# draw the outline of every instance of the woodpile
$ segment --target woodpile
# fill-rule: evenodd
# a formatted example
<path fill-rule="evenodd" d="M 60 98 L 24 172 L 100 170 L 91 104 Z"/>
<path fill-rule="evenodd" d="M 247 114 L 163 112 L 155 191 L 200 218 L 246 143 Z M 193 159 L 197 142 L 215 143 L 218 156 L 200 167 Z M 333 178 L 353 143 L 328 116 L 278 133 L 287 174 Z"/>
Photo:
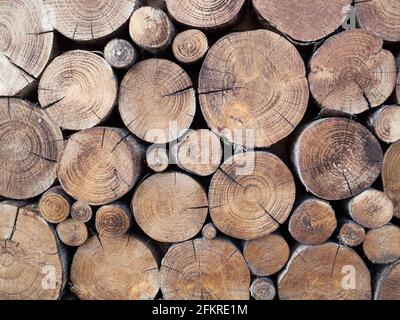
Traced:
<path fill-rule="evenodd" d="M 0 300 L 80 299 L 85 300 L 360 300 L 400 300 L 400 58 L 400 6 L 392 0 L 357 1 L 343 0 L 95 0 L 1 0 L 0 5 Z"/>

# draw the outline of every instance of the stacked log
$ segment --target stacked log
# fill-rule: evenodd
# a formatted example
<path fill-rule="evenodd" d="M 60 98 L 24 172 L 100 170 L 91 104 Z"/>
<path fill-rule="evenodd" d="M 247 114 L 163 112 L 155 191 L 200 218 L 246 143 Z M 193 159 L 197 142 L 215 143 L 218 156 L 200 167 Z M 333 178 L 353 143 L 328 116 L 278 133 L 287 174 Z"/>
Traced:
<path fill-rule="evenodd" d="M 308 198 L 301 202 L 293 212 L 289 221 L 289 231 L 294 239 L 300 243 L 314 245 L 324 243 L 334 232 L 337 226 L 337 222 L 334 210 L 328 202 L 315 198 Z"/>
<path fill-rule="evenodd" d="M 63 54 L 54 59 L 44 72 L 39 83 L 38 94 L 38 98 L 41 106 L 46 112 L 52 120 L 62 128 L 72 130 L 78 130 L 90 128 L 101 123 L 107 118 L 111 111 L 116 100 L 117 88 L 117 84 L 110 66 L 104 59 L 93 53 L 81 50 L 75 50 Z"/>
<path fill-rule="evenodd" d="M 393 202 L 394 204 L 394 216 L 400 219 L 400 186 L 399 182 L 400 174 L 400 165 L 399 167 L 400 159 L 400 142 L 391 145 L 385 154 L 382 171 L 382 175 L 383 185 L 384 191 Z"/>
<path fill-rule="evenodd" d="M 107 61 L 113 68 L 122 69 L 127 69 L 133 65 L 136 62 L 138 54 L 136 50 L 131 43 L 123 39 L 113 39 L 108 42 L 104 49 L 104 57 Z"/>
<path fill-rule="evenodd" d="M 172 246 L 164 257 L 161 264 L 160 273 L 161 288 L 164 299 L 171 300 L 190 299 L 197 300 L 201 299 L 212 300 L 232 299 L 233 300 L 245 300 L 249 299 L 250 272 L 239 249 L 233 245 L 230 241 L 219 239 L 213 240 L 199 239 L 195 239 Z"/>
<path fill-rule="evenodd" d="M 80 299 L 87 300 L 109 300 L 153 299 L 159 290 L 158 273 L 159 273 L 157 260 L 152 248 L 148 244 L 138 237 L 131 235 L 125 235 L 121 237 L 92 237 L 83 245 L 79 247 L 77 252 L 74 257 L 71 268 L 71 279 L 72 285 L 71 289 Z"/>
<path fill-rule="evenodd" d="M 307 0 L 91 0 L 1 0 L 0 13 L 0 299 L 165 300 L 297 300 L 335 300 L 400 299 L 400 91 L 399 28 L 400 7 L 396 1 Z"/>
<path fill-rule="evenodd" d="M 329 242 L 324 244 L 315 246 L 303 246 L 296 248 L 295 253 L 291 258 L 287 265 L 286 269 L 280 274 L 278 281 L 278 289 L 279 297 L 284 300 L 289 300 L 298 299 L 305 300 L 312 299 L 335 300 L 339 299 L 354 300 L 364 300 L 371 299 L 371 281 L 370 274 L 367 267 L 361 258 L 350 248 Z"/>
<path fill-rule="evenodd" d="M 383 155 L 381 147 L 375 137 L 364 127 L 353 120 L 336 117 L 317 120 L 309 124 L 301 131 L 294 144 L 292 158 L 296 171 L 302 182 L 310 192 L 323 199 L 330 200 L 342 200 L 356 195 L 370 187 L 380 174 Z"/>
<path fill-rule="evenodd" d="M 389 0 L 378 0 L 369 2 L 359 1 L 355 3 L 356 14 L 360 25 L 364 28 L 372 31 L 379 35 L 384 41 L 400 41 L 400 29 L 397 22 L 400 15 L 400 9 L 397 4 Z"/>
<path fill-rule="evenodd" d="M 39 202 L 39 209 L 41 214 L 45 220 L 51 223 L 60 223 L 67 219 L 70 213 L 71 205 L 71 199 L 64 191 L 60 185 L 55 187 L 51 188 L 43 194 Z"/>
<path fill-rule="evenodd" d="M 340 33 L 328 39 L 315 53 L 310 62 L 311 71 L 309 76 L 310 88 L 312 94 L 315 99 L 322 107 L 346 112 L 352 114 L 358 114 L 383 104 L 393 91 L 396 84 L 396 64 L 394 56 L 390 51 L 383 49 L 383 40 L 371 31 L 353 29 Z M 345 89 L 346 95 L 342 94 Z"/>
<path fill-rule="evenodd" d="M 171 45 L 175 32 L 174 27 L 169 18 L 161 9 L 154 8 L 145 6 L 135 11 L 130 19 L 129 30 L 132 40 L 140 47 L 153 53 L 160 53 L 166 49 Z"/>
<path fill-rule="evenodd" d="M 0 3 L 0 21 L 2 38 L 0 48 L 0 68 L 2 71 L 0 75 L 0 96 L 12 96 L 17 94 L 28 87 L 38 78 L 50 59 L 53 47 L 53 38 L 52 27 L 49 20 L 49 16 L 44 9 L 42 2 L 38 1 L 10 0 L 5 0 Z"/>
<path fill-rule="evenodd" d="M 146 179 L 139 185 L 134 194 L 131 204 L 135 219 L 137 223 L 146 234 L 155 240 L 162 242 L 179 242 L 187 240 L 193 237 L 201 230 L 207 216 L 208 208 L 207 196 L 204 189 L 199 182 L 188 175 L 179 172 L 171 171 L 172 172 L 159 173 L 151 176 Z"/>
<path fill-rule="evenodd" d="M 51 18 L 51 23 L 55 29 L 65 36 L 76 41 L 93 41 L 108 36 L 113 33 L 128 21 L 131 14 L 140 4 L 139 0 L 126 1 L 98 0 L 89 2 L 75 1 L 71 2 L 67 0 L 43 0 Z"/>
<path fill-rule="evenodd" d="M 0 202 L 0 238 L 5 241 L 0 241 L 0 259 L 1 263 L 0 276 L 0 300 L 13 300 L 17 299 L 26 300 L 34 299 L 41 300 L 55 300 L 61 298 L 67 281 L 68 258 L 65 249 L 60 243 L 53 228 L 38 214 L 37 208 L 16 202 Z"/>
<path fill-rule="evenodd" d="M 319 40 L 329 35 L 339 28 L 345 19 L 352 3 L 352 0 L 335 0 L 331 1 L 315 0 L 311 2 L 304 0 L 300 0 L 295 2 L 288 0 L 252 0 L 254 6 L 259 16 L 263 22 L 269 26 L 273 26 L 279 31 L 294 41 L 305 44 Z"/>

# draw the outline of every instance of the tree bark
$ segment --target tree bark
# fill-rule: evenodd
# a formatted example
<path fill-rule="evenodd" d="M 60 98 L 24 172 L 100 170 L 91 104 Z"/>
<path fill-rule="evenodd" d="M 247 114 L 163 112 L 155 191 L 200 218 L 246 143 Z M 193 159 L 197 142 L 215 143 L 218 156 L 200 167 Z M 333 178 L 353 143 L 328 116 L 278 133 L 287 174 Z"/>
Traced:
<path fill-rule="evenodd" d="M 57 159 L 63 147 L 63 137 L 60 129 L 47 116 L 43 111 L 30 103 L 20 99 L 14 98 L 0 98 L 0 147 L 1 163 L 0 186 L 0 195 L 8 198 L 17 199 L 26 199 L 34 197 L 44 192 L 54 183 L 56 176 Z"/>
<path fill-rule="evenodd" d="M 132 13 L 140 4 L 141 0 L 119 1 L 108 0 L 104 1 L 82 1 L 56 0 L 43 0 L 51 18 L 51 22 L 55 29 L 65 36 L 76 41 L 93 41 L 103 38 L 112 34 L 123 25 L 127 22 Z"/>
<path fill-rule="evenodd" d="M 70 218 L 58 224 L 56 229 L 59 237 L 61 241 L 65 244 L 69 246 L 77 247 L 83 244 L 88 238 L 88 230 L 86 226 L 83 222 L 74 219 Z"/>
<path fill-rule="evenodd" d="M 365 240 L 363 244 L 363 248 L 366 256 L 372 263 L 379 264 L 386 264 L 391 263 L 395 261 L 400 258 L 400 228 L 394 225 L 385 225 L 385 226 L 378 228 L 370 230 L 367 232 Z"/>
<path fill-rule="evenodd" d="M 286 221 L 291 211 L 295 198 L 296 191 L 293 176 L 285 164 L 277 157 L 270 153 L 260 151 L 237 154 L 225 161 L 211 179 L 209 194 L 210 214 L 213 222 L 220 231 L 228 235 L 239 239 L 250 240 L 270 234 Z"/>
<path fill-rule="evenodd" d="M 384 191 L 389 197 L 393 201 L 394 207 L 394 217 L 400 218 L 400 162 L 400 142 L 391 145 L 387 151 L 386 151 L 383 163 L 382 176 L 383 185 Z"/>
<path fill-rule="evenodd" d="M 269 276 L 275 274 L 283 268 L 289 259 L 290 251 L 289 246 L 284 237 L 278 234 L 271 234 L 261 238 L 245 241 L 243 248 L 243 255 L 247 262 L 252 273 L 258 276 Z"/>
<path fill-rule="evenodd" d="M 309 94 L 304 64 L 296 48 L 284 38 L 272 32 L 265 30 L 252 31 L 235 33 L 225 36 L 213 45 L 206 56 L 199 77 L 199 95 L 201 109 L 209 127 L 217 132 L 230 142 L 250 147 L 267 147 L 289 135 L 299 123 L 306 111 Z M 278 53 L 285 52 L 285 56 Z"/>
<path fill-rule="evenodd" d="M 245 0 L 213 0 L 205 2 L 201 0 L 185 1 L 187 0 L 166 0 L 167 9 L 171 17 L 178 23 L 187 27 L 199 29 L 210 32 L 226 28 L 235 24 L 238 20 L 242 7 L 244 6 Z"/>
<path fill-rule="evenodd" d="M 250 292 L 252 297 L 256 300 L 274 300 L 274 299 L 276 295 L 276 290 L 274 284 L 269 278 L 265 277 L 258 277 L 253 280 L 250 287 Z"/>
<path fill-rule="evenodd" d="M 150 237 L 157 241 L 164 242 L 179 242 L 187 240 L 195 236 L 201 229 L 206 219 L 208 208 L 207 196 L 205 190 L 197 181 L 187 174 L 173 171 L 169 172 L 154 174 L 143 181 L 135 191 L 131 204 L 135 219 L 140 228 Z"/>
<path fill-rule="evenodd" d="M 166 50 L 170 46 L 175 35 L 175 29 L 167 14 L 160 9 L 146 6 L 135 11 L 130 19 L 129 32 L 132 39 L 139 47 L 154 54 L 159 54 Z"/>
<path fill-rule="evenodd" d="M 64 191 L 61 186 L 55 186 L 46 191 L 41 197 L 39 201 L 39 207 L 40 213 L 45 220 L 51 223 L 59 223 L 67 219 L 70 213 L 70 209 L 72 204 L 72 200 Z"/>
<path fill-rule="evenodd" d="M 309 80 L 311 93 L 317 102 L 323 107 L 346 112 L 350 114 L 358 114 L 383 104 L 391 94 L 396 84 L 396 64 L 394 56 L 390 51 L 383 49 L 383 41 L 375 34 L 365 30 L 353 29 L 338 34 L 330 38 L 316 51 L 311 60 Z"/>
<path fill-rule="evenodd" d="M 372 229 L 373 228 L 377 228 L 389 223 L 393 216 L 394 211 L 394 207 L 393 203 L 389 197 L 384 193 L 378 190 L 370 188 L 353 198 L 349 200 L 347 206 L 347 210 L 352 219 L 359 224 L 366 228 Z"/>
<path fill-rule="evenodd" d="M 390 105 L 386 106 L 383 106 L 377 110 L 370 116 L 369 120 L 369 124 L 372 129 L 377 137 L 382 141 L 386 143 L 393 143 L 400 140 L 400 107 L 396 105 Z"/>
<path fill-rule="evenodd" d="M 0 96 L 12 96 L 17 94 L 22 90 L 28 87 L 38 78 L 49 60 L 52 52 L 53 44 L 53 34 L 48 13 L 44 10 L 42 2 L 38 1 L 10 0 L 5 0 L 0 2 L 0 24 L 2 27 L 2 43 L 0 49 L 0 89 Z"/>
<path fill-rule="evenodd" d="M 335 213 L 332 207 L 328 202 L 312 197 L 306 199 L 299 204 L 291 216 L 289 222 L 289 231 L 295 240 L 303 244 L 315 245 L 324 243 L 332 235 L 336 228 L 337 224 Z"/>
<path fill-rule="evenodd" d="M 86 203 L 90 205 L 101 205 L 113 202 L 127 193 L 139 179 L 143 165 L 144 155 L 143 147 L 137 141 L 137 140 L 124 129 L 107 127 L 98 127 L 84 130 L 83 130 L 72 135 L 68 140 L 65 148 L 59 162 L 58 171 L 58 178 L 64 190 L 75 199 Z"/>
<path fill-rule="evenodd" d="M 99 234 L 103 236 L 120 236 L 124 234 L 128 231 L 132 224 L 132 215 L 131 211 L 128 206 L 121 203 L 114 203 L 112 204 L 103 206 L 98 209 L 96 213 L 96 223 L 95 221 L 96 228 Z"/>
<path fill-rule="evenodd" d="M 196 108 L 196 104 L 195 93 L 191 79 L 181 67 L 170 61 L 162 59 L 148 59 L 138 63 L 128 71 L 121 83 L 119 95 L 119 111 L 122 119 L 127 128 L 138 137 L 148 142 L 161 144 L 169 142 L 181 136 L 190 126 L 193 120 Z"/>
<path fill-rule="evenodd" d="M 250 273 L 240 250 L 229 241 L 220 239 L 216 240 L 196 239 L 173 245 L 167 252 L 162 261 L 160 270 L 161 288 L 164 299 L 169 300 L 249 300 Z"/>
<path fill-rule="evenodd" d="M 375 0 L 373 1 L 359 1 L 355 3 L 355 7 L 357 15 L 358 22 L 362 28 L 368 29 L 377 34 L 384 40 L 393 42 L 400 41 L 400 27 L 398 24 L 398 20 L 400 16 L 400 8 L 397 3 L 389 0 Z"/>
<path fill-rule="evenodd" d="M 351 7 L 352 0 L 335 0 L 331 1 L 319 0 L 311 0 L 313 1 L 302 0 L 294 2 L 290 0 L 253 0 L 252 2 L 255 9 L 264 24 L 275 27 L 279 31 L 294 41 L 299 43 L 308 44 L 324 38 L 339 28 L 344 21 Z"/>
<path fill-rule="evenodd" d="M 180 62 L 186 64 L 194 64 L 200 61 L 205 55 L 209 47 L 208 44 L 208 40 L 205 34 L 199 30 L 195 29 L 191 29 L 180 33 L 175 37 L 172 46 L 173 53 L 176 59 Z"/>
<path fill-rule="evenodd" d="M 340 225 L 338 228 L 338 235 L 337 237 L 340 243 L 346 246 L 350 247 L 354 247 L 360 245 L 365 240 L 365 236 L 366 236 L 364 228 L 360 225 L 348 219 L 344 219 L 346 220 L 341 221 Z"/>
<path fill-rule="evenodd" d="M 104 57 L 109 64 L 114 68 L 119 69 L 127 69 L 131 67 L 135 63 L 138 58 L 138 54 L 136 50 L 131 43 L 123 39 L 119 39 L 115 38 L 108 42 L 104 49 Z"/>
<path fill-rule="evenodd" d="M 159 283 L 158 278 L 159 272 L 157 260 L 149 243 L 142 240 L 139 237 L 131 235 L 125 235 L 118 237 L 92 237 L 83 245 L 79 247 L 74 257 L 71 268 L 71 291 L 83 300 L 123 300 L 154 299 L 159 289 Z"/>
<path fill-rule="evenodd" d="M 352 249 L 332 242 L 329 242 L 324 244 L 315 246 L 301 246 L 295 249 L 294 253 L 289 261 L 285 270 L 279 275 L 278 282 L 278 292 L 280 300 L 335 300 L 339 299 L 348 300 L 367 300 L 371 299 L 371 280 L 369 270 L 361 258 Z"/>
<path fill-rule="evenodd" d="M 93 214 L 91 206 L 81 201 L 77 201 L 72 204 L 70 214 L 72 218 L 78 221 L 85 223 L 91 220 Z"/>
<path fill-rule="evenodd" d="M 309 124 L 301 131 L 296 140 L 292 152 L 292 159 L 297 173 L 304 186 L 315 195 L 326 200 L 340 200 L 353 197 L 370 187 L 380 174 L 383 156 L 382 150 L 376 138 L 364 127 L 358 123 L 349 119 L 332 117 L 318 120 Z"/>
<path fill-rule="evenodd" d="M 39 102 L 41 106 L 53 121 L 62 128 L 72 130 L 78 130 L 90 128 L 104 122 L 111 112 L 115 104 L 117 96 L 117 81 L 111 68 L 107 61 L 96 54 L 88 51 L 78 50 L 74 50 L 65 53 L 55 58 L 45 70 L 39 82 L 38 95 Z"/>
<path fill-rule="evenodd" d="M 61 297 L 68 278 L 67 254 L 64 248 L 59 242 L 54 230 L 38 213 L 37 209 L 33 206 L 26 206 L 22 203 L 5 201 L 0 203 L 0 243 L 0 273 L 0 300 L 55 300 Z"/>
<path fill-rule="evenodd" d="M 214 173 L 220 165 L 223 154 L 222 146 L 219 137 L 211 131 L 207 129 L 199 129 L 201 130 L 189 131 L 172 147 L 172 153 L 176 161 L 176 164 L 182 169 L 188 172 L 201 176 L 208 176 Z"/>

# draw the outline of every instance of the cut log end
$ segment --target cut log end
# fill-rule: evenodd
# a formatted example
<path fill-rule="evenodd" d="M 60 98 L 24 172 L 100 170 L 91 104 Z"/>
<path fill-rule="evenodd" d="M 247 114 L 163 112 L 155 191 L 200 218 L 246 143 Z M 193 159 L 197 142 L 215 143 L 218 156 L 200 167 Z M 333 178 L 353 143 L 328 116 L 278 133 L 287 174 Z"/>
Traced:
<path fill-rule="evenodd" d="M 382 171 L 382 179 L 383 183 L 384 191 L 389 197 L 393 201 L 394 207 L 394 216 L 400 219 L 400 184 L 397 182 L 400 181 L 400 141 L 391 145 L 385 154 Z"/>
<path fill-rule="evenodd" d="M 62 128 L 72 130 L 79 130 L 89 128 L 99 124 L 105 120 L 111 112 L 116 101 L 117 93 L 117 81 L 110 66 L 105 59 L 92 52 L 80 50 L 73 50 L 65 53 L 55 58 L 45 70 L 39 82 L 38 95 L 39 102 L 41 106 L 53 121 Z"/>
<path fill-rule="evenodd" d="M 138 137 L 148 142 L 161 144 L 169 142 L 181 136 L 190 126 L 193 120 L 196 108 L 196 102 L 195 93 L 191 79 L 183 69 L 173 62 L 163 59 L 147 59 L 133 66 L 126 74 L 121 83 L 119 95 L 119 111 L 122 119 L 127 128 Z"/>
<path fill-rule="evenodd" d="M 95 225 L 97 230 L 100 235 L 105 236 L 120 236 L 128 231 L 132 223 L 132 215 L 129 208 L 122 204 L 118 203 L 114 203 L 109 205 L 103 206 L 98 209 L 96 213 L 96 220 Z"/>
<path fill-rule="evenodd" d="M 276 295 L 276 290 L 273 282 L 269 279 L 265 277 L 261 278 L 257 278 L 252 281 L 250 288 L 250 292 L 252 297 L 256 300 L 274 300 L 274 299 Z"/>
<path fill-rule="evenodd" d="M 93 214 L 91 206 L 81 201 L 77 201 L 72 204 L 70 214 L 72 218 L 78 221 L 85 223 L 91 220 Z"/>
<path fill-rule="evenodd" d="M 375 286 L 375 291 L 374 300 L 400 300 L 400 261 L 394 263 L 384 267 L 380 272 L 377 278 Z"/>
<path fill-rule="evenodd" d="M 13 98 L 0 98 L 0 155 L 1 163 L 0 186 L 0 195 L 8 198 L 17 199 L 26 199 L 34 197 L 44 192 L 54 183 L 56 176 L 57 159 L 63 148 L 63 137 L 61 131 L 57 125 L 52 122 L 42 110 L 21 99 Z"/>
<path fill-rule="evenodd" d="M 330 242 L 324 244 L 315 246 L 302 246 L 297 248 L 289 261 L 285 270 L 279 275 L 278 282 L 278 290 L 279 298 L 283 300 L 370 300 L 372 295 L 371 290 L 371 279 L 369 271 L 362 259 L 350 248 Z"/>
<path fill-rule="evenodd" d="M 67 219 L 69 215 L 72 202 L 71 199 L 64 191 L 59 185 L 55 187 L 51 188 L 43 194 L 39 201 L 39 209 L 41 214 L 45 220 L 51 223 L 59 223 Z"/>
<path fill-rule="evenodd" d="M 190 1 L 184 0 L 166 0 L 166 5 L 169 13 L 175 21 L 188 27 L 205 30 L 206 31 L 213 31 L 226 28 L 235 24 L 239 18 L 240 12 L 246 0 L 213 0 L 205 2 L 202 0 L 194 0 Z"/>
<path fill-rule="evenodd" d="M 393 105 L 389 106 L 384 106 L 380 108 L 375 112 L 374 112 L 370 118 L 370 124 L 376 135 L 380 140 L 386 143 L 393 143 L 400 140 L 400 107 L 397 105 Z"/>
<path fill-rule="evenodd" d="M 306 110 L 309 96 L 309 92 L 304 63 L 295 47 L 289 42 L 278 34 L 265 30 L 232 33 L 222 38 L 211 47 L 207 54 L 199 75 L 199 96 L 201 109 L 209 127 L 230 142 L 250 147 L 267 147 L 288 136 L 300 122 Z M 287 52 L 283 56 L 278 52 Z"/>
<path fill-rule="evenodd" d="M 0 22 L 1 28 L 0 61 L 0 96 L 12 96 L 17 94 L 28 86 L 31 87 L 34 82 L 39 76 L 49 61 L 53 45 L 53 35 L 52 28 L 49 22 L 49 14 L 44 10 L 42 1 L 5 0 L 0 2 Z"/>
<path fill-rule="evenodd" d="M 295 198 L 295 186 L 293 176 L 285 164 L 276 156 L 268 152 L 257 151 L 237 154 L 224 162 L 212 178 L 209 189 L 210 214 L 213 222 L 220 231 L 233 237 L 245 240 L 249 240 L 265 236 L 278 229 L 279 225 L 285 222 L 291 211 Z"/>
<path fill-rule="evenodd" d="M 134 194 L 132 201 L 132 209 L 136 221 L 143 231 L 149 236 L 155 240 L 163 242 L 180 242 L 191 238 L 200 232 L 206 218 L 208 210 L 208 205 L 207 196 L 203 187 L 194 179 L 186 174 L 173 171 L 169 172 L 155 174 L 147 178 L 139 185 Z"/>
<path fill-rule="evenodd" d="M 229 241 L 220 239 L 216 240 L 196 239 L 171 246 L 162 261 L 160 270 L 161 276 L 161 289 L 165 300 L 185 300 L 189 299 L 200 300 L 249 300 L 250 273 L 240 250 Z"/>
<path fill-rule="evenodd" d="M 364 227 L 371 229 L 380 227 L 390 222 L 393 216 L 394 210 L 393 202 L 391 200 L 386 194 L 378 190 L 372 189 L 368 189 L 350 200 L 348 206 L 348 210 L 353 220 Z"/>
<path fill-rule="evenodd" d="M 366 236 L 364 228 L 360 225 L 356 223 L 349 220 L 350 221 L 346 221 L 340 226 L 338 236 L 338 240 L 343 244 L 350 247 L 354 247 L 360 245 L 365 240 L 365 236 Z"/>
<path fill-rule="evenodd" d="M 363 244 L 363 248 L 365 253 L 367 257 L 372 263 L 381 264 L 385 264 L 393 262 L 400 258 L 400 228 L 394 225 L 385 225 L 385 226 L 375 229 L 370 230 L 367 232 L 365 240 Z"/>
<path fill-rule="evenodd" d="M 217 229 L 213 223 L 208 223 L 204 225 L 202 229 L 202 235 L 204 239 L 211 240 L 216 238 L 217 234 Z"/>
<path fill-rule="evenodd" d="M 171 45 L 175 32 L 174 27 L 167 14 L 160 9 L 147 6 L 144 6 L 134 12 L 130 19 L 129 30 L 132 40 L 140 47 L 153 53 L 161 53 Z"/>
<path fill-rule="evenodd" d="M 158 172 L 162 172 L 166 170 L 168 168 L 169 164 L 169 156 L 167 150 L 163 147 L 161 147 L 154 145 L 150 147 L 149 147 L 146 154 L 146 162 L 147 164 L 153 171 Z"/>
<path fill-rule="evenodd" d="M 280 234 L 272 234 L 264 237 L 244 242 L 243 254 L 252 272 L 253 273 L 258 276 L 269 276 L 275 274 L 283 268 L 289 259 L 290 251 L 289 247 L 285 239 Z"/>
<path fill-rule="evenodd" d="M 323 243 L 332 235 L 336 228 L 337 222 L 334 210 L 328 202 L 315 198 L 311 198 L 303 201 L 295 210 L 291 216 L 289 222 L 289 230 L 294 239 L 300 243 L 314 245 Z"/>
<path fill-rule="evenodd" d="M 187 64 L 191 64 L 199 62 L 205 55 L 208 49 L 208 39 L 204 33 L 196 29 L 190 29 L 178 34 L 175 38 L 173 42 L 172 47 L 173 53 L 175 57 L 179 62 Z"/>
<path fill-rule="evenodd" d="M 380 36 L 384 40 L 394 42 L 400 41 L 400 26 L 397 24 L 400 17 L 400 8 L 397 3 L 390 0 L 376 0 L 374 1 L 359 1 L 355 3 L 355 8 L 358 21 L 361 26 L 362 27 L 372 31 Z"/>
<path fill-rule="evenodd" d="M 71 289 L 81 300 L 125 300 L 154 299 L 159 289 L 159 277 L 158 264 L 152 249 L 148 243 L 134 236 L 124 235 L 120 237 L 92 237 L 86 243 L 79 247 L 74 257 L 71 268 Z"/>
<path fill-rule="evenodd" d="M 57 239 L 54 231 L 51 227 L 36 211 L 33 207 L 25 207 L 3 201 L 0 205 L 0 248 L 0 300 L 56 300 L 61 298 L 67 279 L 67 258 L 66 253 L 62 246 Z M 54 275 L 50 281 L 46 281 L 45 276 L 49 274 Z"/>
<path fill-rule="evenodd" d="M 326 200 L 339 200 L 352 197 L 368 189 L 379 176 L 382 165 L 383 153 L 380 145 L 376 138 L 365 127 L 350 119 L 334 117 L 317 120 L 307 125 L 301 132 L 295 142 L 292 154 L 292 158 L 296 171 L 305 187 L 315 195 Z"/>
<path fill-rule="evenodd" d="M 316 41 L 325 37 L 332 33 L 342 25 L 351 7 L 352 0 L 333 0 L 329 1 L 321 0 L 315 0 L 311 3 L 306 0 L 299 0 L 295 3 L 290 0 L 253 0 L 253 5 L 263 22 L 270 26 L 271 25 L 295 41 L 300 42 L 305 44 Z"/>
<path fill-rule="evenodd" d="M 43 0 L 51 18 L 51 22 L 55 29 L 65 36 L 76 41 L 94 41 L 103 38 L 112 34 L 123 25 L 127 22 L 132 13 L 140 4 L 141 0 L 115 1 L 94 0 L 88 1 L 52 0 Z"/>
<path fill-rule="evenodd" d="M 57 225 L 57 233 L 61 241 L 66 245 L 76 247 L 82 245 L 88 238 L 88 230 L 86 226 L 83 222 L 71 218 L 62 222 Z"/>
<path fill-rule="evenodd" d="M 194 131 L 190 131 L 179 140 L 174 148 L 177 165 L 184 170 L 200 176 L 207 176 L 212 174 L 217 170 L 220 165 L 223 154 L 222 146 L 219 137 L 211 131 L 207 129 L 202 129 Z"/>
<path fill-rule="evenodd" d="M 117 69 L 126 69 L 132 66 L 136 61 L 138 57 L 136 50 L 131 43 L 123 39 L 114 39 L 109 41 L 104 49 L 104 57 L 109 64 L 113 67 Z"/>
<path fill-rule="evenodd" d="M 84 130 L 74 134 L 69 138 L 59 162 L 58 171 L 58 178 L 65 191 L 74 198 L 91 205 L 102 205 L 110 203 L 118 199 L 130 191 L 139 178 L 143 167 L 144 151 L 142 147 L 133 136 L 123 129 L 108 127 L 98 127 Z"/>
<path fill-rule="evenodd" d="M 311 59 L 310 66 L 311 71 L 309 76 L 310 90 L 316 101 L 323 107 L 341 111 L 351 114 L 359 114 L 371 108 L 375 108 L 385 102 L 392 93 L 396 84 L 396 63 L 393 54 L 389 51 L 382 49 L 383 41 L 375 34 L 365 30 L 353 29 L 338 34 L 327 40 L 316 52 Z"/>

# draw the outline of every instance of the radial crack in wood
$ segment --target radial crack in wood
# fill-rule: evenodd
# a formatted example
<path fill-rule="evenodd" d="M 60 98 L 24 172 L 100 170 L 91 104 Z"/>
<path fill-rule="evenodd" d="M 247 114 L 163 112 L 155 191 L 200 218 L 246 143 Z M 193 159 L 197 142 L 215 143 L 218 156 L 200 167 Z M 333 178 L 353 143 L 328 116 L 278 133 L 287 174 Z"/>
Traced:
<path fill-rule="evenodd" d="M 98 127 L 84 130 L 83 130 L 72 135 L 68 140 L 63 153 L 60 158 L 58 169 L 58 178 L 64 190 L 75 199 L 91 205 L 101 205 L 110 203 L 118 199 L 130 191 L 139 178 L 143 167 L 144 155 L 144 150 L 137 140 L 124 129 L 108 127 Z"/>
<path fill-rule="evenodd" d="M 167 252 L 162 261 L 160 270 L 161 280 L 161 288 L 164 299 L 169 300 L 249 300 L 250 273 L 243 257 L 238 248 L 233 245 L 230 241 L 221 239 L 210 240 L 202 239 L 196 239 L 173 245 Z"/>
<path fill-rule="evenodd" d="M 54 183 L 56 176 L 57 159 L 63 148 L 63 137 L 61 131 L 58 126 L 53 123 L 42 110 L 28 102 L 17 98 L 0 98 L 0 155 L 1 163 L 0 186 L 0 195 L 14 199 L 26 199 L 34 197 L 44 192 Z"/>
<path fill-rule="evenodd" d="M 383 152 L 376 138 L 365 127 L 350 119 L 333 117 L 318 120 L 310 123 L 300 132 L 293 146 L 292 159 L 297 173 L 306 189 L 321 198 L 328 200 L 340 200 L 355 196 L 370 187 L 380 174 L 382 166 Z"/>
<path fill-rule="evenodd" d="M 288 136 L 300 122 L 306 110 L 309 96 L 309 92 L 304 64 L 296 48 L 287 40 L 275 33 L 265 30 L 257 30 L 230 34 L 217 41 L 208 51 L 199 75 L 199 96 L 201 109 L 209 127 L 230 142 L 240 145 L 251 147 L 267 147 Z M 285 56 L 279 53 L 285 51 Z"/>
<path fill-rule="evenodd" d="M 234 155 L 231 159 L 226 160 L 212 178 L 209 189 L 210 215 L 217 228 L 222 232 L 233 237 L 246 240 L 258 238 L 269 234 L 277 229 L 288 217 L 294 203 L 296 190 L 292 174 L 283 162 L 276 156 L 270 153 L 259 151 L 254 151 Z"/>
<path fill-rule="evenodd" d="M 337 34 L 328 39 L 314 54 L 310 62 L 310 73 L 308 77 L 312 94 L 315 99 L 322 107 L 341 111 L 351 114 L 359 114 L 371 108 L 375 108 L 385 102 L 392 93 L 396 84 L 396 64 L 394 56 L 390 51 L 383 49 L 383 40 L 373 33 L 365 30 L 354 29 Z"/>

